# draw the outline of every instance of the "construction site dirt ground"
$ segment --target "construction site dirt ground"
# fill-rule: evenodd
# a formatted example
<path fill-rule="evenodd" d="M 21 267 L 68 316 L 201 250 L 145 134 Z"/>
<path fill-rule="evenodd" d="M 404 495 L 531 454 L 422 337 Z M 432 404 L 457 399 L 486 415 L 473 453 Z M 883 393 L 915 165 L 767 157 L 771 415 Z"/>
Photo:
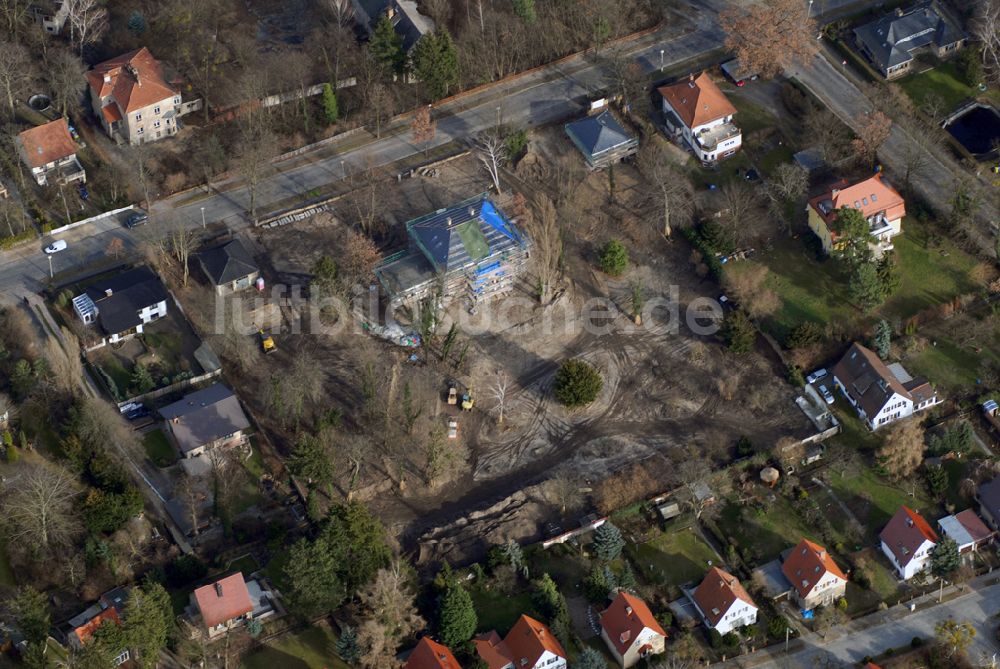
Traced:
<path fill-rule="evenodd" d="M 577 155 L 550 130 L 530 156 L 529 165 L 547 165 L 548 177 L 523 168 L 505 176 L 505 188 L 523 193 L 529 203 L 542 192 L 558 203 L 564 240 L 564 272 L 551 305 L 541 307 L 528 288 L 531 280 L 470 318 L 461 304 L 453 303 L 438 331 L 441 336 L 455 321 L 469 347 L 459 370 L 422 350 L 417 365 L 407 361 L 412 351 L 369 337 L 355 328 L 333 335 L 276 333 L 279 351 L 236 378 L 239 394 L 261 415 L 267 415 L 260 390 L 272 375 L 287 371 L 294 356 L 304 353 L 324 371 L 327 400 L 342 410 L 347 430 L 355 428 L 362 405 L 361 373 L 369 362 L 389 371 L 396 388 L 404 380 L 424 402 L 429 420 L 443 422 L 451 409 L 444 400 L 452 378 L 472 388 L 478 404 L 472 412 L 455 412 L 467 460 L 448 482 L 431 488 L 415 473 L 402 491 L 386 464 L 374 462 L 362 469 L 363 495 L 406 548 L 418 549 L 421 561 L 461 560 L 475 556 L 492 542 L 538 538 L 547 522 L 560 520 L 546 481 L 564 471 L 584 489 L 635 461 L 648 461 L 669 488 L 672 464 L 692 447 L 720 462 L 728 460 L 737 439 L 746 434 L 760 449 L 769 449 L 781 436 L 807 437 L 814 429 L 794 403 L 794 391 L 783 379 L 784 371 L 762 344 L 754 354 L 739 357 L 728 353 L 713 334 L 695 334 L 712 325 L 712 318 L 688 319 L 687 310 L 699 298 L 717 298 L 715 282 L 695 276 L 687 243 L 662 237 L 658 224 L 641 213 L 648 198 L 639 176 L 629 165 L 615 167 L 615 203 L 609 203 L 607 173 L 588 173 Z M 315 261 L 325 254 L 335 259 L 352 210 L 346 200 L 333 212 L 282 227 L 250 232 L 268 281 L 307 283 Z M 435 178 L 417 177 L 387 184 L 378 193 L 384 219 L 395 225 L 488 189 L 489 179 L 474 155 L 444 164 Z M 571 356 L 585 359 L 600 369 L 605 383 L 597 400 L 584 409 L 569 411 L 552 398 L 552 380 L 560 363 Z M 598 248 L 611 238 L 619 238 L 630 251 L 630 269 L 614 280 L 595 269 Z M 641 285 L 648 314 L 640 327 L 627 314 L 636 283 Z M 503 424 L 498 423 L 491 389 L 502 376 L 509 379 Z M 287 454 L 290 430 L 265 419 L 264 423 Z M 419 473 L 422 448 L 415 442 L 406 466 Z M 351 471 L 343 466 L 337 470 L 344 487 Z"/>

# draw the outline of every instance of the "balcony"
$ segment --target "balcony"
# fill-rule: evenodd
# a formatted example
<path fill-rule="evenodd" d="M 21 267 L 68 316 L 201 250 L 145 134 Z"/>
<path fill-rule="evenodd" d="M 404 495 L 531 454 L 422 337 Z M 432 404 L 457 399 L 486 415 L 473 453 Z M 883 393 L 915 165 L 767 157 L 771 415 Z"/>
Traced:
<path fill-rule="evenodd" d="M 739 136 L 741 132 L 737 126 L 731 122 L 727 122 L 717 126 L 700 131 L 695 137 L 699 147 L 703 150 L 708 151 L 714 151 L 720 143 Z"/>

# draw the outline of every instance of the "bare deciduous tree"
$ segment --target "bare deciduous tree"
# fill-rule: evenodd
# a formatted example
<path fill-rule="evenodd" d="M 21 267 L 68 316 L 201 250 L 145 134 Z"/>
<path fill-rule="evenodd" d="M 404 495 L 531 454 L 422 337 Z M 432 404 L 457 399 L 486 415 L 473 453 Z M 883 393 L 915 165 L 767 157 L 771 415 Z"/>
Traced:
<path fill-rule="evenodd" d="M 755 238 L 760 236 L 764 231 L 764 225 L 766 217 L 751 215 L 761 205 L 759 192 L 742 179 L 728 181 L 722 188 L 722 195 L 725 206 L 725 211 L 722 220 L 737 248 L 747 248 Z"/>
<path fill-rule="evenodd" d="M 581 488 L 580 482 L 567 471 L 561 471 L 554 477 L 550 481 L 552 501 L 560 508 L 560 513 L 564 515 L 581 506 L 583 501 L 583 492 Z"/>
<path fill-rule="evenodd" d="M 637 166 L 658 194 L 662 217 L 657 219 L 662 223 L 662 234 L 669 238 L 677 224 L 686 222 L 689 218 L 694 200 L 690 180 L 679 170 L 660 141 L 654 137 L 639 153 Z"/>
<path fill-rule="evenodd" d="M 62 115 L 66 116 L 71 108 L 74 108 L 81 103 L 86 83 L 85 75 L 86 65 L 73 53 L 69 50 L 60 48 L 50 52 L 50 56 L 47 61 L 46 74 L 49 85 Z"/>
<path fill-rule="evenodd" d="M 766 77 L 772 77 L 796 62 L 805 62 L 813 53 L 817 28 L 814 21 L 809 17 L 806 4 L 800 0 L 758 0 L 747 7 L 726 10 L 720 16 L 721 26 L 726 33 L 725 48 L 734 53 L 746 71 L 758 73 Z"/>
<path fill-rule="evenodd" d="M 25 24 L 30 12 L 32 4 L 31 0 L 0 0 L 0 20 L 2 20 L 3 27 L 6 33 L 16 37 L 19 33 L 19 29 Z"/>
<path fill-rule="evenodd" d="M 851 146 L 858 159 L 873 167 L 877 159 L 878 150 L 889 136 L 892 128 L 892 121 L 887 115 L 880 111 L 875 111 L 859 116 L 855 120 L 855 131 L 857 136 L 852 142 Z"/>
<path fill-rule="evenodd" d="M 193 535 L 197 536 L 199 532 L 201 509 L 206 497 L 203 492 L 205 482 L 201 476 L 183 475 L 176 488 L 175 492 L 191 524 Z"/>
<path fill-rule="evenodd" d="M 396 107 L 396 99 L 393 90 L 386 85 L 380 82 L 374 82 L 366 89 L 366 96 L 367 108 L 371 117 L 375 124 L 376 134 L 377 138 L 381 136 L 381 131 L 384 121 L 392 117 Z"/>
<path fill-rule="evenodd" d="M 500 170 L 506 163 L 508 159 L 506 144 L 498 132 L 487 132 L 479 136 L 474 142 L 477 156 L 493 181 L 496 190 L 498 194 L 502 192 L 500 180 Z"/>
<path fill-rule="evenodd" d="M 373 582 L 358 594 L 365 613 L 365 619 L 359 629 L 358 640 L 361 647 L 366 649 L 360 663 L 367 669 L 385 669 L 396 666 L 395 655 L 401 641 L 423 626 L 425 622 L 416 609 L 413 583 L 414 576 L 409 566 L 397 559 L 389 566 L 378 571 Z"/>
<path fill-rule="evenodd" d="M 350 27 L 354 20 L 355 15 L 353 6 L 350 0 L 322 0 L 321 5 L 326 11 L 332 24 L 338 28 L 344 29 Z"/>
<path fill-rule="evenodd" d="M 72 540 L 83 528 L 76 514 L 75 501 L 79 494 L 76 483 L 65 470 L 54 465 L 39 463 L 23 464 L 15 473 L 0 504 L 4 516 L 6 537 L 10 545 L 17 545 L 46 554 L 55 549 L 69 545 Z"/>
<path fill-rule="evenodd" d="M 789 234 L 793 233 L 794 216 L 787 216 L 786 207 L 798 212 L 796 205 L 805 194 L 808 187 L 808 174 L 805 169 L 794 163 L 782 163 L 774 172 L 768 182 L 765 192 L 771 204 L 771 208 L 774 214 L 786 220 Z"/>
<path fill-rule="evenodd" d="M 510 379 L 504 371 L 499 370 L 490 391 L 496 403 L 493 410 L 496 414 L 498 424 L 503 424 L 504 417 L 507 406 L 510 383 Z"/>
<path fill-rule="evenodd" d="M 81 55 L 87 45 L 97 42 L 108 28 L 108 11 L 96 0 L 63 0 L 66 4 L 67 18 L 67 23 L 70 27 L 70 35 L 71 41 L 76 42 Z"/>
<path fill-rule="evenodd" d="M 926 446 L 923 429 L 919 420 L 913 418 L 899 422 L 890 427 L 882 445 L 876 453 L 879 463 L 893 480 L 905 478 L 914 473 L 921 464 Z"/>
<path fill-rule="evenodd" d="M 246 185 L 249 200 L 248 207 L 248 214 L 251 221 L 255 222 L 257 218 L 257 203 L 258 187 L 270 170 L 271 166 L 270 160 L 277 154 L 278 148 L 277 138 L 270 129 L 247 126 L 246 130 L 242 135 L 236 154 L 236 166 Z M 255 116 L 262 114 L 258 112 Z"/>
<path fill-rule="evenodd" d="M 527 227 L 534 245 L 532 256 L 534 268 L 537 276 L 539 301 L 543 305 L 547 304 L 552 297 L 553 289 L 559 277 L 559 268 L 563 252 L 563 242 L 556 209 L 551 199 L 546 194 L 539 194 L 535 203 L 536 214 L 530 217 Z"/>
<path fill-rule="evenodd" d="M 171 254 L 176 261 L 181 264 L 182 272 L 182 285 L 186 287 L 189 279 L 189 262 L 191 253 L 197 248 L 199 240 L 197 232 L 192 228 L 187 227 L 181 222 L 177 222 L 170 232 L 169 239 Z"/>
<path fill-rule="evenodd" d="M 0 42 L 0 94 L 12 117 L 19 97 L 26 94 L 33 80 L 34 62 L 26 47 L 17 42 Z"/>
<path fill-rule="evenodd" d="M 415 144 L 423 146 L 424 153 L 427 153 L 428 145 L 434 139 L 436 132 L 436 123 L 431 116 L 431 106 L 427 105 L 419 108 L 414 114 L 410 126 L 412 138 Z"/>
<path fill-rule="evenodd" d="M 1000 0 L 979 0 L 971 26 L 972 32 L 982 48 L 982 61 L 984 70 L 988 78 L 995 84 L 1000 84 Z"/>
<path fill-rule="evenodd" d="M 61 327 L 63 342 L 61 347 L 55 339 L 50 338 L 47 345 L 46 360 L 48 361 L 52 382 L 58 391 L 70 398 L 78 394 L 83 376 L 80 345 L 76 336 L 67 327 Z"/>

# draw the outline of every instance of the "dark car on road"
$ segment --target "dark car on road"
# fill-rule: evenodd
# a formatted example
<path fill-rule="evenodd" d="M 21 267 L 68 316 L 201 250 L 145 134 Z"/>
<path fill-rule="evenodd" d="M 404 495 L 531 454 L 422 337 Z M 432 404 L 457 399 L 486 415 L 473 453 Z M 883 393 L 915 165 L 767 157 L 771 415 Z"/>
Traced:
<path fill-rule="evenodd" d="M 128 216 L 125 222 L 125 226 L 130 229 L 146 224 L 148 221 L 148 214 L 144 212 L 134 212 Z"/>

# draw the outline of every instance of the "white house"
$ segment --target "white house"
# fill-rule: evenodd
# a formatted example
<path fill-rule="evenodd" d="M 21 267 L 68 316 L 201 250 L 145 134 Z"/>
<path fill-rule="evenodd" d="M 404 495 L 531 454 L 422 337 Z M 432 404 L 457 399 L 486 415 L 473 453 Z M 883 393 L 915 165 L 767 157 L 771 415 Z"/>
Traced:
<path fill-rule="evenodd" d="M 560 643 L 546 625 L 526 615 L 522 615 L 502 640 L 497 632 L 493 631 L 475 638 L 474 642 L 477 654 L 490 669 L 565 669 L 567 665 L 567 656 Z"/>
<path fill-rule="evenodd" d="M 72 300 L 74 310 L 81 321 L 89 325 L 97 323 L 105 335 L 97 346 L 124 340 L 143 332 L 143 326 L 167 314 L 167 290 L 160 280 L 147 267 L 138 267 L 97 282 L 87 287 L 85 291 Z M 96 347 L 90 344 L 89 349 Z"/>
<path fill-rule="evenodd" d="M 973 509 L 967 509 L 959 513 L 941 518 L 937 523 L 943 535 L 955 541 L 960 554 L 975 552 L 979 547 L 988 543 L 993 539 L 994 534 L 977 515 Z"/>
<path fill-rule="evenodd" d="M 754 624 L 757 618 L 758 608 L 744 587 L 736 577 L 717 567 L 712 567 L 701 583 L 690 596 L 706 626 L 724 635 L 741 627 Z"/>
<path fill-rule="evenodd" d="M 920 572 L 929 567 L 931 551 L 938 541 L 938 536 L 924 519 L 914 511 L 906 506 L 902 506 L 889 522 L 880 534 L 881 545 L 883 552 L 893 564 L 902 580 L 908 580 Z"/>
<path fill-rule="evenodd" d="M 742 144 L 741 130 L 732 122 L 736 109 L 707 74 L 703 73 L 696 77 L 692 74 L 686 79 L 658 89 L 662 97 L 662 110 L 668 132 L 677 139 L 683 139 L 702 163 L 712 163 L 736 153 Z"/>
<path fill-rule="evenodd" d="M 795 599 L 803 609 L 812 609 L 818 606 L 829 605 L 846 594 L 847 577 L 835 562 L 825 548 L 806 539 L 803 540 L 789 552 L 782 563 L 782 572 L 792 586 Z"/>
<path fill-rule="evenodd" d="M 644 601 L 626 592 L 619 592 L 610 606 L 600 614 L 601 636 L 611 653 L 623 668 L 627 669 L 637 663 L 640 659 L 665 652 L 666 634 Z"/>
<path fill-rule="evenodd" d="M 833 368 L 833 383 L 843 394 L 871 430 L 875 430 L 938 404 L 940 400 L 933 386 L 924 378 L 910 376 L 900 364 L 887 365 L 881 361 L 876 353 L 855 342 L 843 357 Z"/>
<path fill-rule="evenodd" d="M 871 236 L 870 248 L 877 257 L 894 248 L 892 239 L 902 232 L 902 219 L 906 214 L 905 201 L 880 173 L 852 185 L 843 179 L 831 185 L 828 190 L 809 200 L 807 211 L 809 227 L 820 240 L 825 253 L 829 254 L 841 247 L 843 243 L 838 241 L 837 221 L 841 208 L 858 210 L 868 223 Z"/>
<path fill-rule="evenodd" d="M 14 141 L 22 161 L 30 168 L 32 176 L 40 186 L 45 186 L 52 182 L 59 184 L 66 184 L 78 181 L 86 183 L 86 173 L 76 155 L 77 146 L 69 131 L 67 119 L 61 118 L 19 133 Z"/>

